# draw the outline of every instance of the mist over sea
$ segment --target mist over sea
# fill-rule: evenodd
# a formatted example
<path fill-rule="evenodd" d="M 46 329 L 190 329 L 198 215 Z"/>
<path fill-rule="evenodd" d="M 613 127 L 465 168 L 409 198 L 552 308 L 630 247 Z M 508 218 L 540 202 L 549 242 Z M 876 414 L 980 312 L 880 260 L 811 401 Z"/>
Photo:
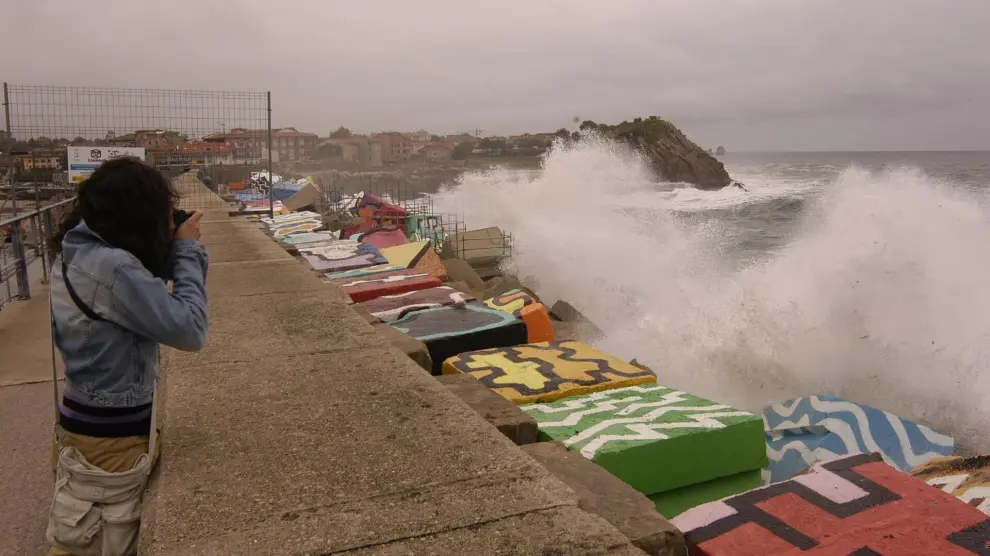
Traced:
<path fill-rule="evenodd" d="M 598 346 L 626 359 L 636 358 L 657 371 L 659 382 L 751 410 L 795 396 L 828 392 L 884 409 L 954 435 L 962 451 L 990 452 L 990 377 L 986 371 L 990 352 L 990 153 L 785 153 L 729 154 L 721 159 L 732 177 L 749 188 L 706 192 L 681 185 L 656 182 L 638 156 L 606 140 L 591 138 L 552 151 L 540 171 L 501 169 L 464 174 L 456 186 L 441 190 L 434 199 L 439 213 L 461 213 L 471 227 L 496 225 L 514 234 L 514 254 L 508 268 L 549 302 L 566 298 L 607 333 Z"/>

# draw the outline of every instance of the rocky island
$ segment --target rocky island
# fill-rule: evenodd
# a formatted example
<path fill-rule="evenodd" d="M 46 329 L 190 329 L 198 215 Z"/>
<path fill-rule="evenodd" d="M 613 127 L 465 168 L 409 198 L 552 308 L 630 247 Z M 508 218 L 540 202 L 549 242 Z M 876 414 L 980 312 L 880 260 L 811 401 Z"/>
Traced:
<path fill-rule="evenodd" d="M 683 132 L 669 122 L 655 116 L 651 116 L 645 119 L 637 118 L 631 122 L 625 121 L 616 125 L 599 124 L 592 121 L 584 121 L 580 126 L 581 131 L 595 131 L 603 135 L 629 145 L 644 155 L 657 176 L 667 181 L 689 183 L 702 190 L 717 190 L 734 184 L 721 162 L 685 136 Z"/>

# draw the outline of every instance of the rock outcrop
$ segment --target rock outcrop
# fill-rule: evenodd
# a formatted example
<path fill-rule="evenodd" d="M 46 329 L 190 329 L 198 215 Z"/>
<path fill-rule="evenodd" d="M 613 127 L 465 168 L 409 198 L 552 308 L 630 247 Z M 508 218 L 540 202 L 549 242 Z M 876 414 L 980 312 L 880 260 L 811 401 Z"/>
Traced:
<path fill-rule="evenodd" d="M 630 145 L 645 156 L 657 176 L 667 181 L 689 183 L 702 190 L 718 190 L 733 183 L 721 162 L 689 139 L 674 125 L 662 119 L 652 116 L 645 119 L 638 118 L 631 122 L 624 122 L 613 126 L 587 121 L 581 124 L 581 131 L 595 131 Z"/>
<path fill-rule="evenodd" d="M 726 149 L 722 146 L 718 146 L 716 150 L 715 154 L 720 156 L 726 154 Z"/>

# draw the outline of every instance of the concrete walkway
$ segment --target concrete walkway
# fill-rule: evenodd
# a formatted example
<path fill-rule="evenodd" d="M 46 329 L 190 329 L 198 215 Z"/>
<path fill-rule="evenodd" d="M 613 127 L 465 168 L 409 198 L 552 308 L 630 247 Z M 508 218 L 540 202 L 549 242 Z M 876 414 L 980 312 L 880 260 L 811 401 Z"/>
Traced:
<path fill-rule="evenodd" d="M 44 533 L 52 486 L 51 463 L 51 445 L 54 404 L 51 382 L 51 349 L 48 310 L 48 288 L 38 282 L 31 284 L 31 300 L 13 302 L 0 311 L 0 491 L 4 493 L 0 498 L 0 556 L 18 556 L 42 554 L 47 550 Z"/>
<path fill-rule="evenodd" d="M 195 556 L 236 554 L 389 555 L 412 554 L 517 555 L 642 554 L 608 523 L 578 509 L 576 495 L 388 342 L 348 307 L 346 294 L 317 278 L 304 263 L 295 261 L 254 225 L 212 216 L 203 221 L 203 241 L 212 255 L 209 282 L 211 329 L 207 348 L 197 354 L 167 350 L 160 418 L 164 439 L 163 467 L 146 500 L 142 555 Z"/>

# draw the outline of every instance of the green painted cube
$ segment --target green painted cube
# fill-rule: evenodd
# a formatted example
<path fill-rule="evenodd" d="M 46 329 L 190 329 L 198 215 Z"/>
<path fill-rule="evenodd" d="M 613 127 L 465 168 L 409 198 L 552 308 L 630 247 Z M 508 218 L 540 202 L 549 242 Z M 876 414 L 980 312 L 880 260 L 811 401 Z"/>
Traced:
<path fill-rule="evenodd" d="M 762 417 L 667 387 L 651 384 L 615 389 L 566 398 L 550 403 L 525 405 L 520 407 L 536 419 L 542 440 L 560 440 L 571 450 L 578 451 L 644 494 L 651 495 L 747 471 L 758 470 L 768 465 Z"/>
<path fill-rule="evenodd" d="M 728 476 L 651 495 L 649 497 L 656 507 L 658 512 L 667 519 L 672 519 L 681 513 L 695 507 L 764 486 L 762 470 L 750 470 Z"/>

